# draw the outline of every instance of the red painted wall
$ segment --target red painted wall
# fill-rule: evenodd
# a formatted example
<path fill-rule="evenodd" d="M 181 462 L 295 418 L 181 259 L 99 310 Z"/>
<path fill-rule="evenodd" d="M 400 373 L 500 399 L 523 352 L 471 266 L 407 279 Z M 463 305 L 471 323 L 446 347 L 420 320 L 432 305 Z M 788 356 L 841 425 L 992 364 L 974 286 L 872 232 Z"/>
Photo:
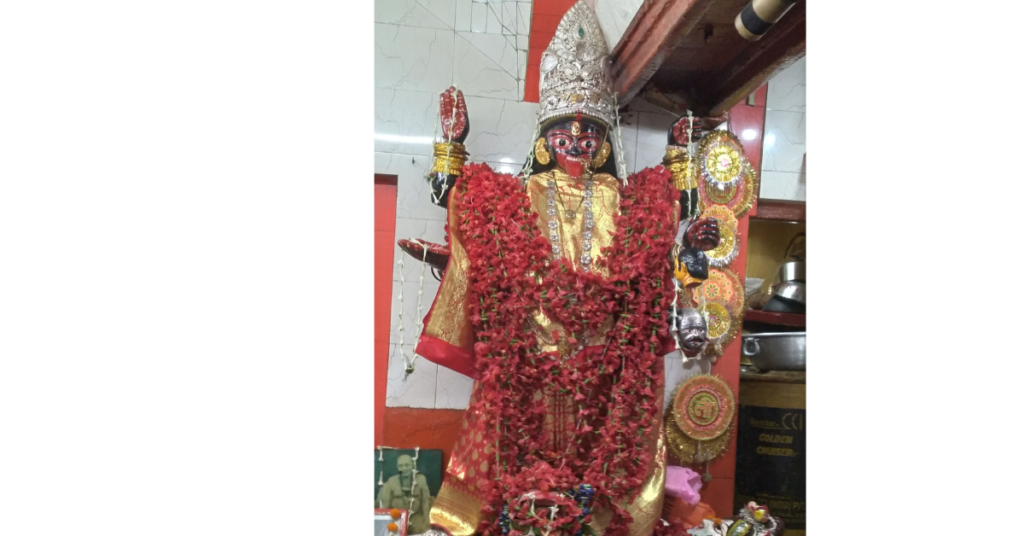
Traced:
<path fill-rule="evenodd" d="M 446 467 L 466 410 L 409 408 L 401 407 L 387 407 L 384 412 L 383 442 L 378 444 L 391 447 L 404 448 L 441 449 L 443 453 L 443 467 Z"/>
<path fill-rule="evenodd" d="M 392 272 L 395 238 L 395 226 L 397 198 L 397 176 L 376 175 L 374 189 L 374 324 L 374 438 L 375 446 L 383 444 L 384 414 L 386 394 L 390 326 L 390 313 L 392 286 Z"/>
<path fill-rule="evenodd" d="M 730 111 L 730 130 L 739 137 L 748 159 L 760 177 L 761 163 L 762 137 L 764 128 L 765 108 L 767 86 L 763 86 L 755 92 L 754 106 L 747 105 L 745 101 L 733 107 Z M 701 491 L 702 501 L 710 505 L 721 518 L 733 515 L 733 503 L 736 457 L 736 428 L 738 421 L 738 412 L 733 419 L 733 431 L 728 449 L 724 455 L 710 464 L 710 471 L 714 478 Z M 725 352 L 712 368 L 712 372 L 724 378 L 737 394 L 739 390 L 739 374 L 741 339 L 738 335 L 725 349 Z M 756 213 L 756 200 L 755 207 L 739 221 L 740 245 L 740 253 L 730 268 L 738 275 L 741 283 L 745 278 L 747 260 L 749 217 Z M 751 139 L 744 139 L 743 131 L 749 131 Z"/>
<path fill-rule="evenodd" d="M 527 68 L 525 82 L 524 101 L 529 102 L 539 102 L 539 68 L 541 56 L 551 42 L 558 24 L 566 12 L 575 4 L 578 0 L 535 0 L 532 9 Z"/>

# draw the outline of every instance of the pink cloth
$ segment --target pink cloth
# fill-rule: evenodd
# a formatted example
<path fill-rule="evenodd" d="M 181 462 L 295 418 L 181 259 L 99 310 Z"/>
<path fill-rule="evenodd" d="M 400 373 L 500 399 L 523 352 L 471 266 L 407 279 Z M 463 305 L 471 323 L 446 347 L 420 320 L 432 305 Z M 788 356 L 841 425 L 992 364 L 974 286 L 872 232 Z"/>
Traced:
<path fill-rule="evenodd" d="M 702 486 L 702 480 L 700 475 L 688 468 L 668 465 L 666 470 L 665 490 L 667 495 L 681 499 L 691 505 L 696 505 L 700 500 L 699 492 Z"/>

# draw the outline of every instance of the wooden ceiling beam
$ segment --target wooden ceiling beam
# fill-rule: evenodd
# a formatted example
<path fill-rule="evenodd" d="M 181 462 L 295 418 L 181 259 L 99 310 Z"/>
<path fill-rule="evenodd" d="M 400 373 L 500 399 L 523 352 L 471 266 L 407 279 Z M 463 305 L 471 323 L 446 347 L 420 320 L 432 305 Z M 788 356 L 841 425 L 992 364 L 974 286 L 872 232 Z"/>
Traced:
<path fill-rule="evenodd" d="M 806 48 L 806 15 L 805 2 L 799 2 L 758 41 L 752 42 L 747 50 L 721 69 L 716 72 L 711 83 L 696 92 L 694 107 L 708 110 L 707 115 L 715 115 L 725 112 L 744 99 L 767 81 L 773 75 L 804 55 Z"/>
<path fill-rule="evenodd" d="M 799 2 L 758 41 L 749 42 L 742 39 L 731 24 L 732 19 L 746 3 L 740 0 L 645 0 L 612 54 L 612 85 L 618 93 L 620 105 L 625 105 L 642 92 L 670 98 L 664 105 L 688 108 L 698 115 L 717 116 L 741 101 L 763 84 L 776 72 L 804 55 L 806 46 L 806 2 Z M 723 30 L 727 32 L 720 37 L 716 35 Z"/>
<path fill-rule="evenodd" d="M 645 0 L 612 53 L 612 73 L 613 87 L 619 96 L 619 104 L 624 105 L 633 99 L 661 66 L 667 54 L 671 53 L 682 37 L 691 32 L 714 0 Z"/>

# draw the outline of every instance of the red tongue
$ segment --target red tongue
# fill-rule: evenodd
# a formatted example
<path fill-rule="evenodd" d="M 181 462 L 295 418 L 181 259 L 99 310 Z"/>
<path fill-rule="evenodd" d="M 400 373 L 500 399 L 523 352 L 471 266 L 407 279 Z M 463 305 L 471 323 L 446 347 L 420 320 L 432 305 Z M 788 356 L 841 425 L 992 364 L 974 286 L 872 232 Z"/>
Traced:
<path fill-rule="evenodd" d="M 565 161 L 565 171 L 573 178 L 577 178 L 583 175 L 584 170 L 584 166 L 582 162 L 578 161 Z"/>

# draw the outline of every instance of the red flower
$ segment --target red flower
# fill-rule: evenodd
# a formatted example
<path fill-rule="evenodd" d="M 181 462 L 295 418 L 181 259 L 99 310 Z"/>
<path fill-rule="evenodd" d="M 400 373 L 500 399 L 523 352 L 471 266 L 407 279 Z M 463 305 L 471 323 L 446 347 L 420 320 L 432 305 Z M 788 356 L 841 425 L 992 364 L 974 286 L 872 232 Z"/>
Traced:
<path fill-rule="evenodd" d="M 632 519 L 619 503 L 637 492 L 646 475 L 651 458 L 645 447 L 649 431 L 656 428 L 660 405 L 653 391 L 660 377 L 660 357 L 650 352 L 658 336 L 668 335 L 664 317 L 665 305 L 672 300 L 671 274 L 666 259 L 674 234 L 660 231 L 673 227 L 673 200 L 666 170 L 659 168 L 634 175 L 622 193 L 615 238 L 594 262 L 601 269 L 578 275 L 563 261 L 550 262 L 550 245 L 529 210 L 530 201 L 515 178 L 494 173 L 485 164 L 469 164 L 454 188 L 461 208 L 459 227 L 472 268 L 468 288 L 468 312 L 478 340 L 474 346 L 482 376 L 479 394 L 470 409 L 489 425 L 481 430 L 506 460 L 522 457 L 524 463 L 507 465 L 499 482 L 485 481 L 486 517 L 478 529 L 485 534 L 496 535 L 495 517 L 502 507 L 533 489 L 563 491 L 585 482 L 595 486 L 596 502 L 614 512 L 606 536 L 623 536 Z M 577 335 L 615 318 L 613 328 L 603 335 L 610 341 L 604 353 L 583 351 L 562 361 L 556 352 L 541 353 L 526 321 L 539 306 L 566 331 L 552 333 L 556 345 L 565 337 L 572 346 L 578 344 Z M 576 445 L 565 452 L 547 453 L 549 435 L 545 432 L 546 402 L 532 398 L 534 393 L 548 389 L 572 395 L 578 406 Z M 555 520 L 558 526 L 571 525 L 570 535 L 578 530 L 576 514 L 561 509 L 566 515 Z"/>

